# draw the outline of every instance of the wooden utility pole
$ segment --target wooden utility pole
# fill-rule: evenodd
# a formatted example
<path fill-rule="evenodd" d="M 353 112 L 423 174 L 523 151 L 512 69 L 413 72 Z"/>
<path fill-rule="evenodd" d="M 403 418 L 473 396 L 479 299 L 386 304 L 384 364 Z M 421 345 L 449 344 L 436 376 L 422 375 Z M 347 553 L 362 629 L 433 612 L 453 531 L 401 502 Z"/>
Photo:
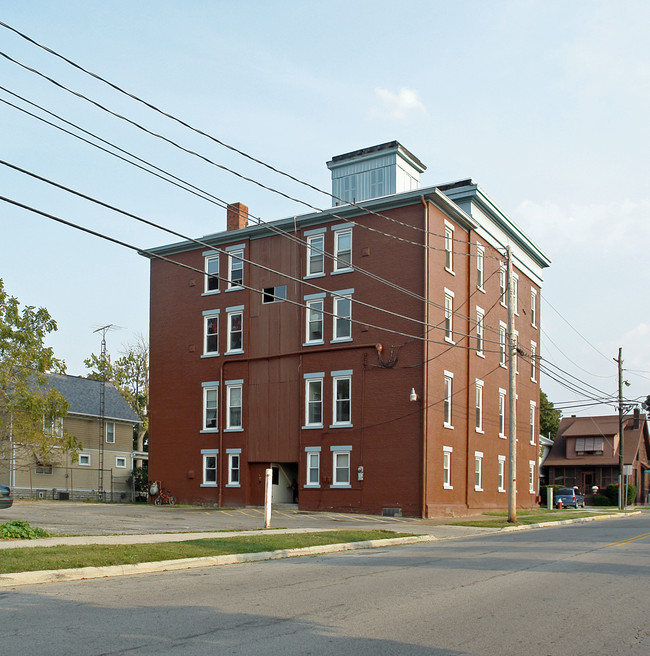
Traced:
<path fill-rule="evenodd" d="M 508 503 L 508 522 L 516 522 L 516 508 L 517 444 L 516 415 L 516 372 L 517 344 L 515 330 L 515 307 L 516 303 L 512 251 L 511 246 L 506 246 L 507 264 L 508 296 L 508 351 L 509 373 L 509 480 Z"/>
<path fill-rule="evenodd" d="M 625 510 L 627 491 L 625 484 L 624 471 L 624 458 L 623 417 L 624 412 L 623 403 L 623 369 L 622 348 L 619 346 L 618 359 L 616 361 L 618 365 L 618 418 L 619 440 L 619 510 Z"/>

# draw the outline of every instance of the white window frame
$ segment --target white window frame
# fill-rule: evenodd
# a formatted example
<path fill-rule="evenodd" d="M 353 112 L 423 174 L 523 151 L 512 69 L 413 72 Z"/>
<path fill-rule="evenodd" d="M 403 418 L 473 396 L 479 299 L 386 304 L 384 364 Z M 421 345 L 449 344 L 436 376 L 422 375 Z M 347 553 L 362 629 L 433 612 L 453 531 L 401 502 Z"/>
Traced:
<path fill-rule="evenodd" d="M 534 460 L 529 460 L 529 494 L 535 494 L 535 464 L 536 464 Z"/>
<path fill-rule="evenodd" d="M 305 423 L 303 428 L 323 428 L 323 400 L 324 378 L 324 372 L 304 374 L 305 384 Z M 320 421 L 316 422 L 311 420 L 310 408 L 315 406 L 316 402 L 320 410 Z M 320 399 L 318 402 L 312 401 L 310 393 L 313 388 L 320 390 Z"/>
<path fill-rule="evenodd" d="M 484 455 L 483 452 L 475 451 L 474 455 L 475 463 L 475 479 L 474 490 L 478 492 L 483 492 L 482 483 L 482 463 Z"/>
<path fill-rule="evenodd" d="M 204 278 L 204 294 L 216 294 L 220 293 L 220 289 L 219 268 L 220 264 L 219 259 L 219 254 L 209 251 L 204 253 L 204 269 L 205 273 Z M 211 284 L 215 287 L 210 288 Z M 216 268 L 214 265 L 216 262 Z"/>
<path fill-rule="evenodd" d="M 305 327 L 306 332 L 305 339 L 305 345 L 324 344 L 324 303 L 325 293 L 305 297 L 306 312 Z M 312 324 L 320 324 L 320 338 L 311 338 L 311 328 Z"/>
<path fill-rule="evenodd" d="M 326 229 L 322 228 L 318 233 L 307 236 L 307 243 L 306 252 L 307 264 L 306 269 L 307 273 L 305 277 L 307 278 L 325 276 L 325 235 Z M 320 262 L 320 266 L 314 266 Z"/>
<path fill-rule="evenodd" d="M 81 466 L 91 466 L 91 454 L 82 453 L 78 453 L 78 465 Z"/>
<path fill-rule="evenodd" d="M 281 302 L 285 301 L 287 297 L 287 284 L 283 285 L 278 285 L 271 287 L 263 288 L 262 293 L 262 304 L 269 304 Z"/>
<path fill-rule="evenodd" d="M 484 381 L 476 379 L 475 384 L 476 395 L 475 398 L 475 408 L 476 412 L 475 431 L 480 434 L 484 434 L 483 423 L 484 414 L 483 411 L 483 403 Z"/>
<path fill-rule="evenodd" d="M 305 447 L 306 457 L 306 467 L 305 488 L 320 488 L 320 464 L 321 446 L 315 447 Z M 311 481 L 313 477 L 316 481 Z M 315 476 L 311 475 L 315 473 Z"/>
<path fill-rule="evenodd" d="M 227 449 L 226 452 L 228 456 L 228 482 L 225 487 L 241 487 L 241 449 Z"/>
<path fill-rule="evenodd" d="M 451 482 L 451 462 L 453 450 L 453 447 L 447 446 L 443 446 L 443 489 L 453 489 L 453 486 Z"/>
<path fill-rule="evenodd" d="M 506 456 L 498 455 L 498 492 L 502 493 L 506 492 L 505 484 L 506 480 Z"/>
<path fill-rule="evenodd" d="M 452 401 L 453 391 L 453 373 L 448 371 L 444 371 L 443 382 L 443 427 L 453 429 Z"/>
<path fill-rule="evenodd" d="M 530 444 L 535 446 L 536 442 L 535 436 L 536 434 L 535 425 L 536 427 L 536 402 L 531 400 L 530 403 L 530 411 L 529 415 L 530 427 Z"/>
<path fill-rule="evenodd" d="M 244 248 L 236 248 L 238 249 L 228 250 L 228 290 L 243 289 L 244 281 Z M 237 270 L 241 272 L 241 280 L 233 281 L 234 263 L 238 263 Z"/>
<path fill-rule="evenodd" d="M 499 276 L 500 298 L 500 304 L 505 307 L 507 307 L 508 290 L 507 281 L 507 271 L 506 264 L 500 261 L 499 266 Z"/>
<path fill-rule="evenodd" d="M 444 340 L 454 345 L 453 332 L 453 310 L 454 292 L 444 287 Z"/>
<path fill-rule="evenodd" d="M 243 430 L 243 380 L 226 381 L 226 431 L 239 431 Z M 233 412 L 238 410 L 239 414 L 239 423 L 233 421 Z M 239 398 L 239 403 L 237 406 L 234 402 L 233 395 L 234 392 L 238 392 Z"/>
<path fill-rule="evenodd" d="M 115 444 L 116 440 L 116 426 L 115 422 L 111 421 L 107 421 L 105 424 L 105 439 L 107 444 Z"/>
<path fill-rule="evenodd" d="M 227 347 L 226 354 L 239 354 L 244 352 L 244 306 L 234 306 L 226 309 L 227 315 Z M 238 314 L 241 318 L 240 323 L 241 327 L 239 331 L 233 331 L 233 320 Z M 240 333 L 240 347 L 233 348 L 233 337 L 236 333 Z"/>
<path fill-rule="evenodd" d="M 202 432 L 214 432 L 218 431 L 219 421 L 219 382 L 204 382 L 202 385 L 203 392 L 202 390 L 203 401 L 202 406 L 203 410 L 202 415 Z M 214 414 L 214 426 L 208 426 L 208 411 Z M 210 396 L 214 402 L 209 404 Z"/>
<path fill-rule="evenodd" d="M 537 346 L 536 342 L 532 341 L 531 340 L 530 347 L 531 373 L 531 382 L 537 382 L 536 377 L 536 356 Z"/>
<path fill-rule="evenodd" d="M 122 468 L 126 469 L 127 467 L 127 458 L 124 456 L 116 456 L 115 463 L 115 467 L 118 468 Z M 121 461 L 124 464 L 120 464 Z"/>
<path fill-rule="evenodd" d="M 218 459 L 219 449 L 201 449 L 202 459 L 202 482 L 201 487 L 218 487 Z M 214 481 L 208 480 L 207 471 L 214 471 Z M 214 461 L 214 467 L 208 467 L 209 462 L 212 458 Z"/>
<path fill-rule="evenodd" d="M 330 449 L 332 453 L 332 480 L 331 487 L 342 488 L 351 488 L 351 446 L 331 446 Z M 344 472 L 347 471 L 347 480 L 339 480 L 339 472 Z M 339 466 L 339 459 L 346 463 L 346 466 Z"/>
<path fill-rule="evenodd" d="M 481 308 L 477 306 L 476 309 L 476 352 L 479 357 L 485 357 L 484 348 L 484 323 L 485 311 Z"/>
<path fill-rule="evenodd" d="M 334 234 L 334 258 L 333 273 L 341 273 L 353 271 L 352 258 L 352 227 L 340 228 L 333 226 Z M 340 246 L 339 240 L 347 236 L 349 235 L 349 249 L 342 249 Z M 343 254 L 344 258 L 347 252 L 349 252 L 349 264 L 341 263 L 340 260 Z"/>
<path fill-rule="evenodd" d="M 344 371 L 337 371 L 331 372 L 332 377 L 333 403 L 332 412 L 333 410 L 333 421 L 330 428 L 345 427 L 352 427 L 352 418 L 351 414 L 352 408 L 352 370 L 346 370 Z M 338 419 L 339 413 L 339 399 L 337 398 L 338 386 L 347 380 L 348 390 L 348 396 L 340 400 L 343 402 L 347 401 L 348 407 L 347 419 Z"/>
<path fill-rule="evenodd" d="M 204 327 L 204 342 L 203 355 L 208 356 L 219 356 L 219 318 L 220 310 L 215 310 L 203 311 Z M 211 336 L 215 336 L 216 350 L 209 350 L 208 341 Z M 216 321 L 216 333 L 209 333 L 209 325 L 213 320 Z"/>
<path fill-rule="evenodd" d="M 484 285 L 485 280 L 484 275 L 485 247 L 478 243 L 477 244 L 476 262 L 477 284 L 477 289 L 482 292 L 485 292 Z"/>
<path fill-rule="evenodd" d="M 518 283 L 519 277 L 517 273 L 513 273 L 514 303 L 514 308 L 513 312 L 515 316 L 519 316 L 518 309 Z"/>
<path fill-rule="evenodd" d="M 352 341 L 352 321 L 351 317 L 352 311 L 352 295 L 355 290 L 345 290 L 338 292 L 332 294 L 333 302 L 333 338 L 330 343 L 346 342 Z M 349 310 L 347 314 L 342 314 L 339 305 L 345 302 L 349 303 Z M 347 325 L 347 330 L 344 329 Z"/>
<path fill-rule="evenodd" d="M 498 398 L 499 398 L 498 413 L 499 427 L 498 425 L 499 432 L 498 437 L 505 439 L 506 437 L 506 407 L 507 393 L 505 389 L 499 387 L 499 391 Z"/>
<path fill-rule="evenodd" d="M 530 309 L 531 313 L 531 325 L 535 328 L 537 328 L 537 298 L 538 294 L 536 289 L 531 288 L 531 305 Z"/>
<path fill-rule="evenodd" d="M 445 222 L 445 234 L 444 238 L 445 252 L 445 270 L 450 273 L 455 275 L 453 267 L 453 247 L 454 231 L 455 229 L 453 225 L 446 221 Z"/>
<path fill-rule="evenodd" d="M 499 363 L 502 368 L 507 368 L 507 326 L 505 323 L 500 321 L 499 328 L 499 353 L 500 361 Z"/>

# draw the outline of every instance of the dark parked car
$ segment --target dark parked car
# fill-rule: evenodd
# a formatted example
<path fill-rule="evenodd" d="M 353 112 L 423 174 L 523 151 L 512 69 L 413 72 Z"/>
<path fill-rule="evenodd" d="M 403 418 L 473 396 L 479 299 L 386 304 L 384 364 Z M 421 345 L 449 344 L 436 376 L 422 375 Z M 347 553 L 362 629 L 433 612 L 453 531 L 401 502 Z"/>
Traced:
<path fill-rule="evenodd" d="M 572 506 L 576 508 L 583 507 L 585 506 L 584 497 L 576 488 L 561 488 L 557 490 L 554 501 L 554 507 L 558 508 L 558 502 L 561 501 L 563 507 L 567 507 Z"/>
<path fill-rule="evenodd" d="M 11 491 L 9 487 L 4 485 L 0 485 L 0 508 L 7 508 L 11 507 L 13 503 L 13 499 L 11 495 Z"/>

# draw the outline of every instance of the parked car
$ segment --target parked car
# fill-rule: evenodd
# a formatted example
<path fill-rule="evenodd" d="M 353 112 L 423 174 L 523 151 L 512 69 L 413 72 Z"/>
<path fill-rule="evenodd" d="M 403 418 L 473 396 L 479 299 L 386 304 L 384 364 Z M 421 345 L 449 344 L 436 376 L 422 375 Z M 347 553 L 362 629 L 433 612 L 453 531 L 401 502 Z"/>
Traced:
<path fill-rule="evenodd" d="M 554 507 L 557 508 L 560 501 L 561 501 L 563 507 L 569 507 L 571 506 L 577 508 L 585 506 L 584 496 L 580 493 L 578 489 L 572 488 L 561 488 L 556 491 L 554 502 Z"/>
<path fill-rule="evenodd" d="M 11 507 L 13 503 L 13 499 L 11 495 L 11 491 L 9 487 L 4 485 L 0 485 L 0 508 L 7 508 Z"/>

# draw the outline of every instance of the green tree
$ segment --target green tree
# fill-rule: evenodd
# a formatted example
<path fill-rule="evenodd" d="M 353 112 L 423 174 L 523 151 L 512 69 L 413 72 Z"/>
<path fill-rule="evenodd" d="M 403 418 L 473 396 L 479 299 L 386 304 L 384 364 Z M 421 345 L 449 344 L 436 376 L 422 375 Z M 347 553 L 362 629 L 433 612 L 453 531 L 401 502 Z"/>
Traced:
<path fill-rule="evenodd" d="M 553 403 L 549 401 L 547 396 L 544 392 L 540 390 L 540 433 L 545 436 L 553 440 L 555 439 L 559 426 L 562 414 L 561 410 L 555 408 Z"/>
<path fill-rule="evenodd" d="M 6 292 L 4 282 L 0 278 L 0 462 L 5 466 L 10 462 L 17 469 L 38 463 L 57 465 L 66 453 L 71 453 L 74 461 L 80 445 L 75 438 L 62 430 L 62 419 L 67 413 L 69 406 L 65 398 L 56 390 L 47 385 L 46 372 L 64 373 L 65 363 L 54 356 L 52 348 L 44 345 L 46 336 L 57 329 L 56 323 L 45 308 L 26 307 L 22 308 L 18 300 Z"/>
<path fill-rule="evenodd" d="M 129 404 L 142 423 L 137 426 L 134 433 L 134 449 L 144 451 L 148 432 L 149 369 L 149 359 L 148 346 L 143 337 L 139 337 L 135 342 L 125 345 L 119 358 L 113 362 L 109 353 L 102 362 L 102 357 L 93 353 L 90 357 L 84 360 L 84 365 L 92 371 L 87 377 L 98 380 L 104 380 L 114 385 Z"/>

